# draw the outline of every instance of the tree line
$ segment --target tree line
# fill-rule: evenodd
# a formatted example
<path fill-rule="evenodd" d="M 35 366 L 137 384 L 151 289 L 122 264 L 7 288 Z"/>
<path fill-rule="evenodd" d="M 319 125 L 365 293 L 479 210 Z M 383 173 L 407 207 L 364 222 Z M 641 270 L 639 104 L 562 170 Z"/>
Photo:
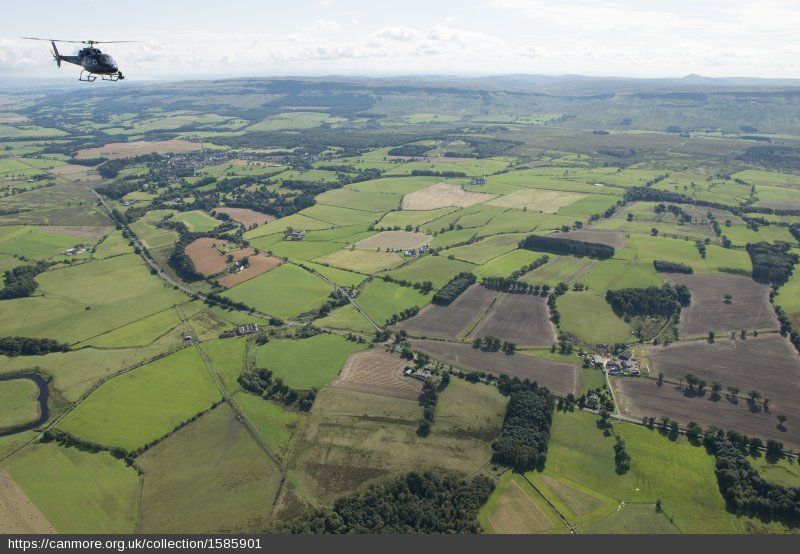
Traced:
<path fill-rule="evenodd" d="M 654 269 L 658 272 L 693 274 L 693 268 L 689 265 L 678 262 L 673 262 L 662 260 L 653 260 Z"/>
<path fill-rule="evenodd" d="M 680 313 L 682 307 L 686 307 L 690 304 L 691 296 L 688 288 L 684 285 L 675 285 L 665 284 L 661 287 L 631 288 L 606 291 L 606 300 L 618 316 L 637 316 L 670 317 Z"/>
<path fill-rule="evenodd" d="M 476 278 L 474 274 L 467 272 L 463 272 L 458 274 L 454 277 L 437 292 L 432 298 L 431 302 L 440 305 L 448 305 L 453 301 L 470 286 L 476 282 Z"/>
<path fill-rule="evenodd" d="M 450 534 L 480 533 L 481 529 L 477 519 L 478 512 L 488 499 L 494 488 L 494 483 L 490 478 L 480 475 L 468 480 L 450 473 L 427 471 L 423 472 L 412 472 L 388 482 L 370 486 L 367 490 L 338 500 L 329 508 L 320 509 L 296 518 L 277 531 L 298 534 L 343 534 L 348 533 L 371 534 L 445 533 Z"/>
<path fill-rule="evenodd" d="M 615 252 L 614 247 L 598 243 L 587 242 L 564 238 L 550 236 L 530 235 L 519 242 L 519 247 L 525 249 L 550 252 L 556 254 L 580 256 L 585 256 L 598 259 L 608 259 L 612 258 Z"/>
<path fill-rule="evenodd" d="M 70 350 L 70 346 L 52 339 L 44 338 L 40 338 L 16 337 L 0 337 L 0 354 L 7 356 L 25 356 L 42 355 L 54 352 L 66 352 Z"/>

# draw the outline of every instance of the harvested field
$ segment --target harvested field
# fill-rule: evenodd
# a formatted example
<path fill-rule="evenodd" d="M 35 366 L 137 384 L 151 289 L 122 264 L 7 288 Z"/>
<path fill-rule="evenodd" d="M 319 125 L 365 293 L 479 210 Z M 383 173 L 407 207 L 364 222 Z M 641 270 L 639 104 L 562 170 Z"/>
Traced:
<path fill-rule="evenodd" d="M 374 249 L 379 248 L 383 249 L 396 250 L 415 249 L 429 243 L 431 236 L 423 233 L 410 232 L 406 231 L 383 231 L 354 243 L 356 248 L 369 249 Z"/>
<path fill-rule="evenodd" d="M 691 293 L 691 305 L 681 312 L 680 332 L 682 336 L 689 337 L 705 336 L 710 331 L 718 332 L 748 330 L 777 329 L 779 325 L 772 306 L 769 302 L 770 286 L 756 282 L 749 277 L 726 274 L 688 274 L 666 273 L 661 275 L 672 284 L 682 284 L 687 286 Z M 728 305 L 724 300 L 724 294 L 729 294 L 733 297 Z"/>
<path fill-rule="evenodd" d="M 466 207 L 492 199 L 496 195 L 481 193 L 467 192 L 457 185 L 438 183 L 425 188 L 411 193 L 404 196 L 402 200 L 402 209 L 407 210 L 429 210 L 447 207 Z"/>
<path fill-rule="evenodd" d="M 573 230 L 565 233 L 561 232 L 552 234 L 559 238 L 565 238 L 579 241 L 603 244 L 617 248 L 626 247 L 626 242 L 625 235 L 622 231 L 614 230 L 588 229 Z"/>
<path fill-rule="evenodd" d="M 75 237 L 78 239 L 84 239 L 93 243 L 95 243 L 111 229 L 109 227 L 101 226 L 49 226 L 41 230 L 51 233 Z"/>
<path fill-rule="evenodd" d="M 449 338 L 453 339 L 458 338 L 470 329 L 471 325 L 488 309 L 496 297 L 496 293 L 480 285 L 473 285 L 447 306 L 431 304 L 422 309 L 416 316 L 394 326 L 399 329 L 403 329 L 414 335 Z"/>
<path fill-rule="evenodd" d="M 624 414 L 638 419 L 646 416 L 669 417 L 683 426 L 693 421 L 704 427 L 714 426 L 726 430 L 735 430 L 752 437 L 777 440 L 783 443 L 785 447 L 795 449 L 800 448 L 800 427 L 798 416 L 786 413 L 789 418 L 785 432 L 777 429 L 776 414 L 785 413 L 776 406 L 767 413 L 762 410 L 753 412 L 746 401 L 742 400 L 734 404 L 724 397 L 715 403 L 707 398 L 687 393 L 671 383 L 665 383 L 662 387 L 658 387 L 655 380 L 638 378 L 614 378 L 612 382 L 621 410 Z"/>
<path fill-rule="evenodd" d="M 381 395 L 413 400 L 417 399 L 421 391 L 422 381 L 403 375 L 404 368 L 409 364 L 398 355 L 374 348 L 350 355 L 341 370 L 339 377 L 332 382 L 331 386 L 338 388 Z"/>
<path fill-rule="evenodd" d="M 107 144 L 101 147 L 79 150 L 75 158 L 82 159 L 88 159 L 102 157 L 109 159 L 115 159 L 140 156 L 146 154 L 156 153 L 160 154 L 169 153 L 183 153 L 203 149 L 201 144 L 175 139 L 176 140 L 156 141 L 138 141 L 123 143 L 113 143 Z"/>
<path fill-rule="evenodd" d="M 51 534 L 56 532 L 48 520 L 30 500 L 6 471 L 2 470 L 0 474 L 0 534 Z"/>
<path fill-rule="evenodd" d="M 571 192 L 544 190 L 528 188 L 517 190 L 509 194 L 497 198 L 487 203 L 493 206 L 545 213 L 555 213 L 561 208 L 583 199 L 587 195 Z"/>
<path fill-rule="evenodd" d="M 197 271 L 207 277 L 224 271 L 228 264 L 227 257 L 229 254 L 236 261 L 255 254 L 254 248 L 247 248 L 228 251 L 224 253 L 219 249 L 230 243 L 227 240 L 208 237 L 202 237 L 187 245 L 185 249 L 186 254 L 190 257 Z"/>
<path fill-rule="evenodd" d="M 279 266 L 283 263 L 281 259 L 261 253 L 248 257 L 249 266 L 243 270 L 236 273 L 226 275 L 217 280 L 220 286 L 227 288 L 231 288 L 239 284 L 254 278 Z"/>
<path fill-rule="evenodd" d="M 485 513 L 486 522 L 493 533 L 506 534 L 525 534 L 542 533 L 554 528 L 554 524 L 546 511 L 539 505 L 543 500 L 533 501 L 537 494 L 533 489 L 521 476 L 515 475 L 509 479 L 501 481 L 500 492 L 492 497 L 486 505 L 491 507 Z"/>
<path fill-rule="evenodd" d="M 739 405 L 744 407 L 743 415 L 759 415 L 750 413 L 746 397 L 750 390 L 758 390 L 766 398 L 770 398 L 769 419 L 773 431 L 776 423 L 775 417 L 780 413 L 789 416 L 789 428 L 800 428 L 791 422 L 800 422 L 800 358 L 788 341 L 777 334 L 765 334 L 755 338 L 751 337 L 745 340 L 718 340 L 713 344 L 702 341 L 676 343 L 666 347 L 651 347 L 647 352 L 654 373 L 663 372 L 667 380 L 677 382 L 689 373 L 705 380 L 709 387 L 713 381 L 719 381 L 723 387 L 723 398 L 716 402 L 709 401 L 707 397 L 699 399 L 695 404 L 703 406 L 710 414 L 721 414 L 720 407 L 731 405 L 731 401 L 727 398 L 727 387 L 732 386 L 740 389 Z M 734 424 L 740 421 L 735 419 L 737 412 L 732 412 L 731 419 L 724 428 L 735 428 Z M 744 422 L 748 423 L 749 419 L 745 417 Z"/>
<path fill-rule="evenodd" d="M 480 371 L 497 376 L 504 374 L 521 379 L 528 379 L 546 387 L 556 394 L 565 396 L 570 393 L 578 394 L 580 378 L 578 368 L 574 365 L 540 358 L 520 353 L 509 355 L 499 352 L 485 352 L 468 344 L 422 339 L 412 339 L 410 342 L 413 348 L 420 350 L 444 362 L 473 371 Z"/>
<path fill-rule="evenodd" d="M 555 331 L 550 316 L 546 298 L 537 295 L 501 294 L 488 313 L 470 334 L 470 338 L 479 337 L 495 337 L 505 341 L 513 342 L 520 347 L 542 347 L 552 345 L 555 339 Z"/>
<path fill-rule="evenodd" d="M 221 207 L 215 207 L 213 211 L 226 214 L 232 219 L 247 228 L 253 225 L 260 225 L 277 219 L 273 216 L 245 208 Z"/>
<path fill-rule="evenodd" d="M 102 180 L 101 176 L 91 167 L 76 165 L 65 165 L 52 168 L 48 171 L 52 174 L 74 182 L 93 182 Z"/>

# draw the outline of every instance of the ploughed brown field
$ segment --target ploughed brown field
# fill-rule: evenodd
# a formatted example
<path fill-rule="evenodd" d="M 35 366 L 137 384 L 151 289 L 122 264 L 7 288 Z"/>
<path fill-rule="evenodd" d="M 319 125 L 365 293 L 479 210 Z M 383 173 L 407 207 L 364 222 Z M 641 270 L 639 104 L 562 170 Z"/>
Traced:
<path fill-rule="evenodd" d="M 256 277 L 279 266 L 283 263 L 281 259 L 261 253 L 250 256 L 248 259 L 249 264 L 247 268 L 239 272 L 225 275 L 217 280 L 218 284 L 225 288 L 229 288 Z"/>
<path fill-rule="evenodd" d="M 236 261 L 255 254 L 254 249 L 248 248 L 233 250 L 224 254 L 216 247 L 228 244 L 227 240 L 208 237 L 202 237 L 187 245 L 185 249 L 186 254 L 190 257 L 197 271 L 205 276 L 213 275 L 224 271 L 227 265 L 227 256 L 230 255 Z"/>
<path fill-rule="evenodd" d="M 704 336 L 710 331 L 721 332 L 729 331 L 775 329 L 780 327 L 769 299 L 770 286 L 758 283 L 749 277 L 724 274 L 691 274 L 663 273 L 662 276 L 672 284 L 682 284 L 687 286 L 691 293 L 691 304 L 681 312 L 680 333 L 685 338 Z M 724 299 L 724 294 L 729 294 L 733 297 L 729 304 Z"/>
<path fill-rule="evenodd" d="M 579 229 L 570 231 L 565 233 L 560 231 L 551 235 L 558 238 L 563 238 L 585 242 L 604 244 L 610 246 L 617 248 L 625 247 L 626 243 L 625 235 L 622 231 L 614 230 L 590 229 Z"/>
<path fill-rule="evenodd" d="M 213 211 L 226 214 L 232 219 L 248 228 L 252 225 L 260 225 L 276 219 L 275 217 L 270 215 L 261 213 L 251 209 L 245 208 L 223 207 L 216 207 Z"/>
<path fill-rule="evenodd" d="M 795 449 L 800 448 L 800 419 L 786 412 L 789 419 L 783 432 L 778 429 L 777 414 L 784 413 L 776 407 L 771 407 L 768 414 L 759 408 L 753 411 L 745 398 L 732 403 L 723 393 L 721 399 L 715 402 L 709 399 L 709 393 L 702 397 L 687 392 L 685 386 L 680 390 L 677 384 L 666 382 L 659 388 L 655 379 L 637 378 L 613 378 L 612 383 L 622 412 L 637 419 L 650 416 L 658 417 L 667 416 L 684 426 L 690 422 L 696 422 L 704 428 L 714 426 L 724 430 L 735 430 L 752 437 L 777 440 L 783 443 L 785 447 Z"/>
<path fill-rule="evenodd" d="M 564 396 L 570 393 L 577 394 L 579 389 L 579 374 L 577 366 L 536 357 L 520 353 L 509 355 L 499 352 L 486 352 L 474 348 L 469 344 L 423 339 L 410 339 L 413 348 L 422 351 L 443 362 L 472 371 L 481 371 L 495 376 L 506 375 L 537 382 L 540 386 L 544 386 L 556 394 Z"/>
<path fill-rule="evenodd" d="M 88 159 L 102 157 L 109 159 L 114 159 L 139 156 L 144 154 L 157 153 L 161 154 L 168 153 L 183 153 L 201 149 L 203 145 L 199 144 L 177 139 L 162 141 L 136 141 L 124 143 L 111 143 L 100 147 L 78 150 L 76 157 L 79 159 Z"/>
<path fill-rule="evenodd" d="M 712 415 L 719 417 L 719 407 L 731 403 L 725 397 L 729 386 L 740 388 L 739 403 L 747 407 L 747 395 L 752 390 L 757 390 L 766 398 L 770 398 L 769 418 L 773 427 L 777 423 L 775 418 L 779 414 L 787 415 L 790 421 L 787 427 L 792 428 L 792 421 L 800 430 L 800 357 L 787 340 L 775 332 L 741 340 L 720 339 L 711 345 L 706 340 L 676 343 L 666 347 L 652 347 L 647 350 L 653 375 L 663 372 L 666 380 L 679 382 L 688 372 L 706 381 L 709 392 L 695 404 L 704 407 Z M 723 387 L 721 394 L 723 398 L 717 402 L 709 401 L 710 391 L 713 381 L 718 381 Z M 636 402 L 644 408 L 648 407 L 644 399 L 636 397 Z M 727 428 L 733 428 L 734 419 Z"/>
<path fill-rule="evenodd" d="M 451 303 L 447 306 L 442 306 L 430 304 L 424 308 L 414 317 L 397 324 L 396 328 L 405 330 L 413 335 L 448 338 L 455 339 L 466 333 L 469 329 L 491 305 L 497 293 L 477 284 L 471 286 Z"/>
<path fill-rule="evenodd" d="M 471 333 L 469 337 L 495 337 L 505 341 L 513 342 L 519 347 L 541 347 L 553 344 L 555 337 L 554 327 L 551 321 L 546 298 L 536 295 L 510 294 L 501 294 L 488 313 L 475 328 Z"/>
<path fill-rule="evenodd" d="M 420 380 L 405 376 L 402 371 L 410 364 L 398 355 L 381 349 L 373 348 L 350 355 L 344 365 L 338 377 L 331 383 L 333 387 L 350 390 L 413 400 L 418 399 L 423 384 Z"/>

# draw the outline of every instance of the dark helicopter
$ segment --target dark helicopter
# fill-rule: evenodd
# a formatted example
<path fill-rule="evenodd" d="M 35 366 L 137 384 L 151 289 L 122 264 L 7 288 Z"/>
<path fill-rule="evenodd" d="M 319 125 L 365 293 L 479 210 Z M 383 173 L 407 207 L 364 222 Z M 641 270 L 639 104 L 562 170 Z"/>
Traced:
<path fill-rule="evenodd" d="M 78 41 L 47 39 L 32 37 L 20 37 L 24 39 L 50 41 L 53 49 L 52 54 L 59 68 L 62 61 L 83 67 L 79 77 L 79 81 L 94 82 L 100 76 L 101 80 L 112 81 L 124 80 L 124 78 L 115 61 L 110 55 L 102 53 L 100 49 L 94 47 L 98 44 L 132 42 L 136 41 L 96 41 L 92 40 Z M 87 47 L 81 48 L 77 55 L 64 56 L 60 54 L 56 46 L 56 42 L 87 44 Z"/>

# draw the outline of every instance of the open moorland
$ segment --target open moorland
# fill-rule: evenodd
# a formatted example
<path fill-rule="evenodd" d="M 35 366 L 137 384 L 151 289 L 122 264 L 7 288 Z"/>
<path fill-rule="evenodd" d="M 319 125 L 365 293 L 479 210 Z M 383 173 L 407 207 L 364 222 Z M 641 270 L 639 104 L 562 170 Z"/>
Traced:
<path fill-rule="evenodd" d="M 800 97 L 791 85 L 728 81 L 559 79 L 543 84 L 499 77 L 492 82 L 371 79 L 260 79 L 141 84 L 100 89 L 2 90 L 0 121 L 0 532 L 119 533 L 226 533 L 278 531 L 320 521 L 307 510 L 338 510 L 336 501 L 417 471 L 436 470 L 453 479 L 487 477 L 493 488 L 470 517 L 475 528 L 489 533 L 797 533 L 798 523 L 773 510 L 756 515 L 725 500 L 730 490 L 715 474 L 715 458 L 742 433 L 752 440 L 737 450 L 765 480 L 778 486 L 800 486 L 796 452 L 800 447 L 800 135 L 797 130 Z M 694 437 L 692 423 L 731 432 L 727 437 Z M 417 520 L 436 524 L 451 516 L 444 510 Z M 614 453 L 620 439 L 629 458 Z"/>

